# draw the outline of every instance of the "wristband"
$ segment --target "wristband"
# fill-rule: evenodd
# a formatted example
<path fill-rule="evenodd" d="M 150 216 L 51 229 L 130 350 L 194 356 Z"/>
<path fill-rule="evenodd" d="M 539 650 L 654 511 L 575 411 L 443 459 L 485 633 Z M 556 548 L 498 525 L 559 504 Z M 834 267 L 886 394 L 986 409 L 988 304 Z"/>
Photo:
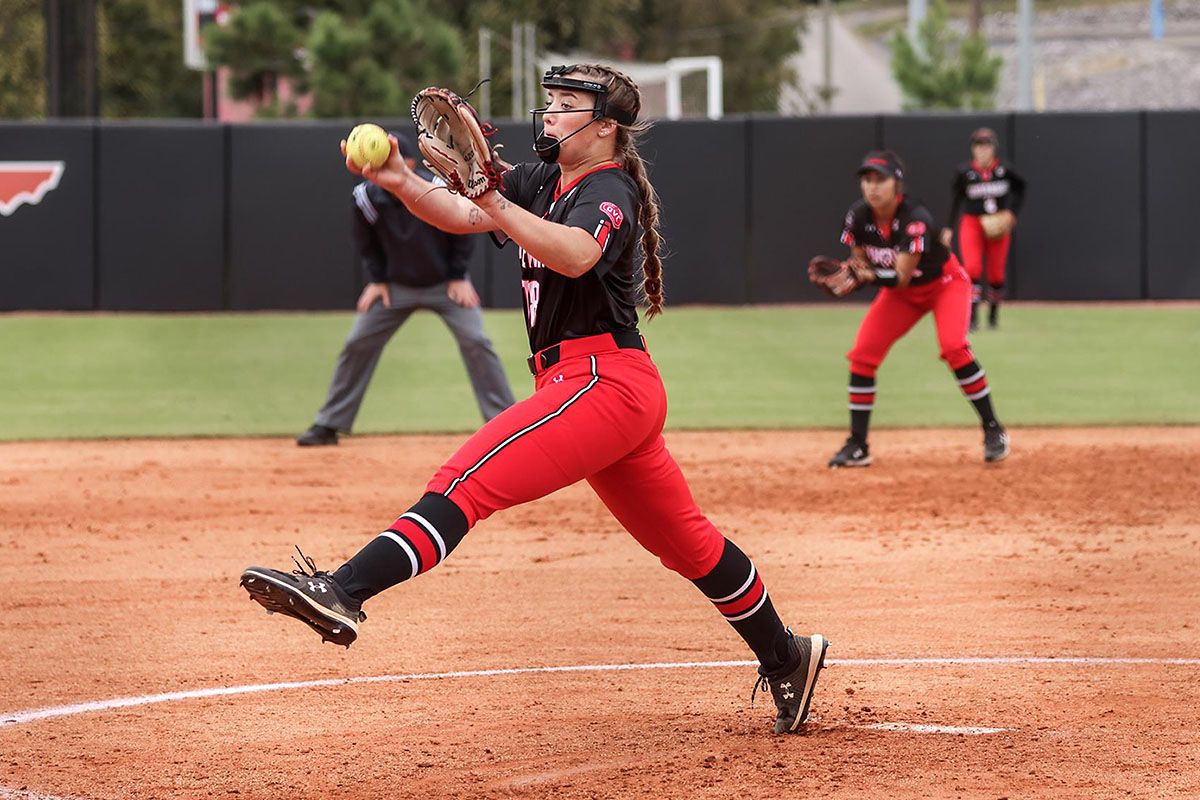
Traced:
<path fill-rule="evenodd" d="M 894 288 L 898 286 L 898 272 L 894 269 L 877 267 L 873 267 L 873 271 L 875 276 L 873 283 L 879 286 Z"/>

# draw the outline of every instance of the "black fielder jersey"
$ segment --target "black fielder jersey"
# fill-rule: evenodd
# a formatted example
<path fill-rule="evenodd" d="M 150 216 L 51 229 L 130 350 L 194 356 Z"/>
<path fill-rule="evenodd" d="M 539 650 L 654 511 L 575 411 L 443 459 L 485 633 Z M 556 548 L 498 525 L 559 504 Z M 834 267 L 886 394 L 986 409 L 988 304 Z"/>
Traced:
<path fill-rule="evenodd" d="M 960 164 L 957 168 L 953 188 L 953 198 L 950 221 L 952 227 L 960 212 L 977 216 L 1008 210 L 1019 215 L 1023 202 L 1026 182 L 1013 167 L 997 160 L 987 170 L 972 162 Z"/>
<path fill-rule="evenodd" d="M 841 242 L 847 246 L 861 248 L 873 265 L 883 270 L 894 270 L 898 253 L 920 254 L 920 259 L 909 285 L 922 285 L 941 277 L 944 266 L 950 255 L 939 239 L 939 227 L 934 224 L 932 216 L 926 207 L 917 200 L 902 195 L 889 230 L 879 231 L 871 207 L 862 199 L 855 202 L 846 214 Z"/>
<path fill-rule="evenodd" d="M 561 171 L 559 165 L 523 163 L 504 175 L 503 197 L 548 220 L 587 231 L 601 245 L 602 255 L 593 268 L 575 279 L 552 270 L 519 247 L 525 316 L 531 351 L 535 353 L 561 341 L 604 333 L 637 332 L 640 270 L 634 267 L 638 224 L 639 194 L 635 181 L 616 164 L 603 165 L 583 175 L 567 186 L 559 186 Z M 500 247 L 508 242 L 502 231 L 495 231 L 492 236 Z"/>

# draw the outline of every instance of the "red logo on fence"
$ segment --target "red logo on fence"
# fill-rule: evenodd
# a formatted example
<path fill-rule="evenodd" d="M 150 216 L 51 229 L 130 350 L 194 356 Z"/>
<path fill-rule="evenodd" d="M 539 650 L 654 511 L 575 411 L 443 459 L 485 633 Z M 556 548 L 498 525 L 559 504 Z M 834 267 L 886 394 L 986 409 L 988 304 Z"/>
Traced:
<path fill-rule="evenodd" d="M 0 161 L 0 215 L 10 216 L 22 205 L 37 205 L 47 193 L 56 188 L 65 170 L 65 161 Z"/>

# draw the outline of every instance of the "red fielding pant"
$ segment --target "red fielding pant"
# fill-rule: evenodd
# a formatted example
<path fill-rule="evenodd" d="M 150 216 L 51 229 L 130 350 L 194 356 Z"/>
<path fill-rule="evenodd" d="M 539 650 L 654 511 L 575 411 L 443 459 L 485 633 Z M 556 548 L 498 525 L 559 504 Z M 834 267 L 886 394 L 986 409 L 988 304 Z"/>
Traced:
<path fill-rule="evenodd" d="M 847 356 L 851 363 L 851 371 L 872 378 L 893 344 L 906 333 L 928 312 L 933 312 L 941 357 L 952 370 L 966 365 L 974 359 L 967 336 L 970 312 L 972 286 L 966 272 L 953 255 L 946 264 L 941 278 L 928 284 L 900 289 L 882 288 L 870 306 L 860 326 L 854 346 Z"/>
<path fill-rule="evenodd" d="M 965 214 L 960 219 L 958 238 L 963 260 L 963 265 L 972 281 L 977 284 L 986 276 L 986 283 L 992 287 L 1002 287 L 1005 282 L 1006 262 L 1011 242 L 1011 234 L 994 239 L 986 239 L 978 216 Z"/>
<path fill-rule="evenodd" d="M 648 353 L 633 349 L 618 349 L 611 336 L 605 334 L 561 343 L 562 360 L 536 375 L 536 392 L 509 408 L 480 428 L 435 474 L 426 491 L 443 494 L 462 510 L 470 526 L 500 510 L 531 501 L 585 479 L 612 513 L 645 549 L 657 556 L 665 566 L 692 580 L 708 575 L 720 559 L 725 539 L 698 507 L 676 462 L 667 450 L 661 433 L 667 413 L 666 393 L 660 376 Z"/>

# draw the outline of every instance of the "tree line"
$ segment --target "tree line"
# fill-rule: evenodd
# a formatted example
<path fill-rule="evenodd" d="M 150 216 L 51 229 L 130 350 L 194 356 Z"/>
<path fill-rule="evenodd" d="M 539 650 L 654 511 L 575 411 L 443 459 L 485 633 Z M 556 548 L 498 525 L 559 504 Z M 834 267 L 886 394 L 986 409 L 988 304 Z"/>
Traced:
<path fill-rule="evenodd" d="M 796 79 L 787 62 L 798 52 L 808 6 L 784 0 L 610 0 L 604 4 L 576 0 L 338 0 L 252 0 L 236 6 L 225 25 L 209 25 L 203 33 L 209 63 L 230 68 L 234 96 L 255 99 L 263 115 L 286 117 L 300 114 L 294 102 L 281 100 L 280 81 L 313 98 L 309 114 L 319 117 L 397 116 L 417 90 L 433 83 L 467 91 L 479 76 L 475 33 L 483 26 L 496 32 L 492 92 L 494 110 L 511 108 L 511 69 L 506 36 L 515 20 L 535 23 L 540 52 L 586 52 L 599 59 L 658 61 L 688 55 L 718 55 L 724 62 L 724 107 L 728 113 L 776 111 L 780 87 Z M 199 117 L 202 112 L 202 77 L 183 65 L 182 4 L 179 0 L 97 0 L 98 78 L 101 117 Z M 944 35 L 945 14 L 938 0 L 915 50 L 904 36 L 896 36 L 894 69 L 912 107 L 987 107 L 993 94 L 998 65 L 978 38 L 960 42 Z M 0 117 L 33 118 L 45 115 L 45 36 L 42 0 L 4 0 L 5 20 L 0 32 Z"/>

